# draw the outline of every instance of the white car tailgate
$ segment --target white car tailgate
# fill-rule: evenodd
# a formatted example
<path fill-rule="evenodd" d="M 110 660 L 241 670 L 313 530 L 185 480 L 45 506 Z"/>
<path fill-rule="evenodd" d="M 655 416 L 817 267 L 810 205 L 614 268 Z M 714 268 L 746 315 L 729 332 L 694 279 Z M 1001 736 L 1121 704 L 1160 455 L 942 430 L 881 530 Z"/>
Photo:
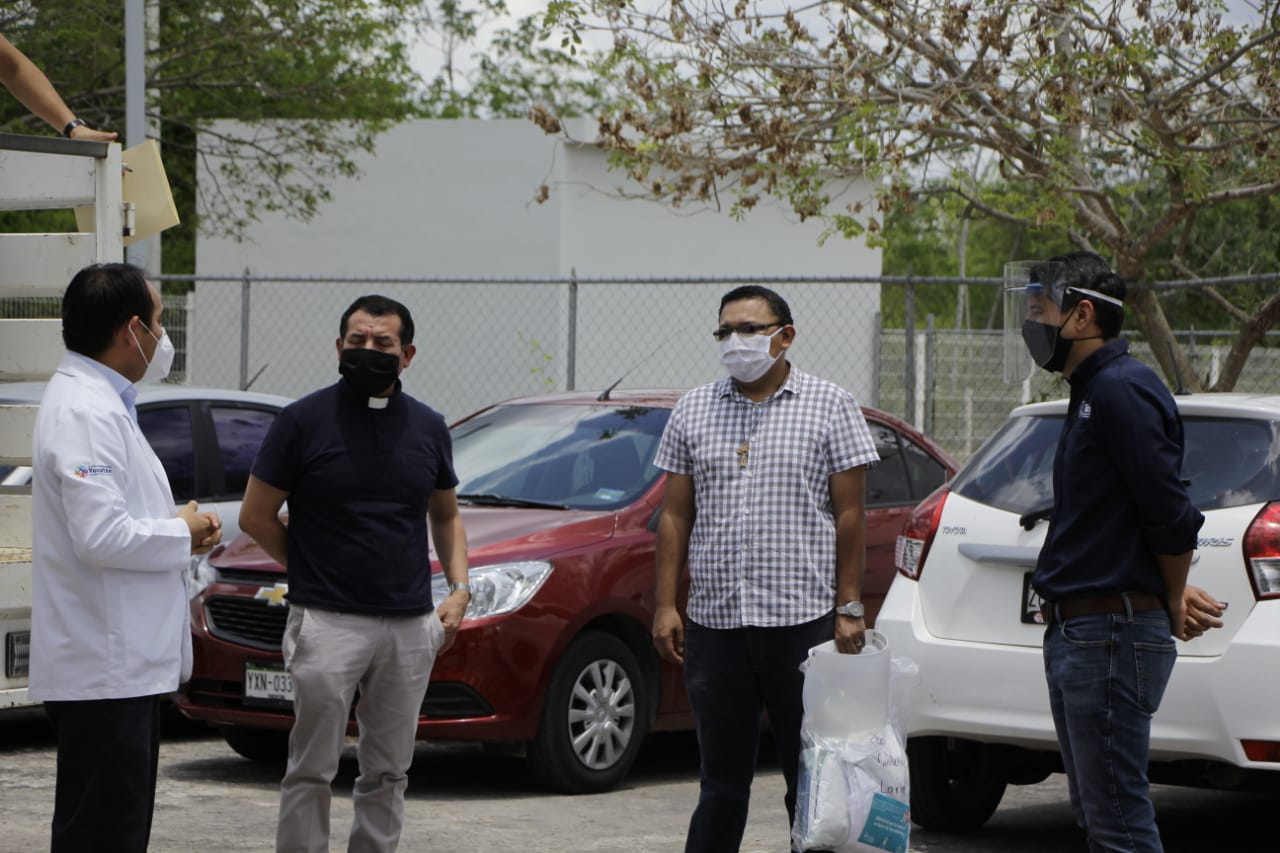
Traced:
<path fill-rule="evenodd" d="M 939 526 L 921 571 L 920 594 L 923 619 L 931 635 L 942 639 L 1021 646 L 1040 646 L 1044 626 L 1023 621 L 1024 583 L 1035 565 L 1046 527 L 1042 521 L 1029 532 L 1020 525 L 1017 515 L 979 503 L 954 493 L 948 495 Z"/>
<path fill-rule="evenodd" d="M 1034 619 L 1038 602 L 1028 587 L 1048 523 L 1040 520 L 1029 532 L 1021 526 L 1017 515 L 952 494 L 948 496 L 938 528 L 923 567 L 919 589 L 923 619 L 932 636 L 955 641 L 1023 646 L 1041 646 L 1044 627 Z M 1228 605 L 1222 629 L 1214 630 L 1192 642 L 1179 644 L 1179 653 L 1188 657 L 1221 655 L 1255 604 L 1253 593 L 1242 560 L 1241 535 L 1260 507 L 1254 505 L 1207 512 L 1188 582 L 1202 587 Z"/>

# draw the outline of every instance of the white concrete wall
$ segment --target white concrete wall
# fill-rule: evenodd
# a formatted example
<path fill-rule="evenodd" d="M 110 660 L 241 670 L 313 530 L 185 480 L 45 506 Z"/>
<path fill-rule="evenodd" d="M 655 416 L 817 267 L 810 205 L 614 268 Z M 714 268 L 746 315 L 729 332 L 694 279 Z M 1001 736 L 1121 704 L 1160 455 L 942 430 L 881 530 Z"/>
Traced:
<path fill-rule="evenodd" d="M 273 215 L 256 228 L 246 243 L 204 236 L 197 247 L 197 270 L 200 275 L 269 275 L 366 278 L 377 277 L 686 277 L 879 275 L 879 252 L 835 237 L 819 248 L 820 224 L 800 223 L 777 207 L 761 206 L 741 222 L 719 211 L 668 208 L 652 202 L 618 199 L 613 193 L 625 176 L 609 172 L 603 152 L 592 146 L 566 145 L 527 122 L 517 121 L 424 121 L 399 126 L 380 138 L 376 156 L 360 158 L 361 176 L 332 185 L 333 200 L 308 224 Z M 414 312 L 420 358 L 405 374 L 406 389 L 454 418 L 501 398 L 565 387 L 569 360 L 566 339 L 569 298 L 567 285 L 430 285 L 355 283 L 260 283 L 252 286 L 249 374 L 267 365 L 254 389 L 298 396 L 335 379 L 337 318 L 355 296 L 374 291 L 402 300 Z M 720 376 L 712 331 L 725 282 L 693 285 L 583 285 L 578 288 L 575 388 L 601 389 L 627 374 L 622 387 L 684 387 Z M 871 368 L 879 298 L 878 286 L 777 285 L 792 306 L 799 335 L 792 352 L 795 365 L 839 382 L 868 400 L 875 380 Z M 198 284 L 192 330 L 190 382 L 235 386 L 239 375 L 240 286 L 236 284 Z M 549 201 L 538 205 L 533 197 L 543 182 L 552 187 Z"/>

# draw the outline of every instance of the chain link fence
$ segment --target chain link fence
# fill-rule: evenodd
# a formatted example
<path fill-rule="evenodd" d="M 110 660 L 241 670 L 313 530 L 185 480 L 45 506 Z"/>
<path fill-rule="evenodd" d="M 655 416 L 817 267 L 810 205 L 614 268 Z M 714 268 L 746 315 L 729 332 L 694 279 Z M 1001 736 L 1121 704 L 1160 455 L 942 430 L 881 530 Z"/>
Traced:
<path fill-rule="evenodd" d="M 916 332 L 911 348 L 914 357 L 909 359 L 905 330 L 883 329 L 881 333 L 881 369 L 879 375 L 879 407 L 912 422 L 962 462 L 1005 421 L 1011 408 L 1024 403 L 1063 398 L 1069 395 L 1069 386 L 1061 375 L 1037 370 L 1024 385 L 1008 385 L 1003 382 L 1002 335 L 1000 331 L 935 329 Z M 1239 392 L 1280 393 L 1280 332 L 1270 332 L 1265 345 L 1254 348 L 1234 390 Z M 1177 333 L 1198 376 L 1212 379 L 1230 347 L 1225 342 L 1235 333 L 1222 330 L 1197 330 Z M 1127 329 L 1122 335 L 1130 341 L 1132 356 L 1156 368 L 1156 362 L 1140 331 Z M 911 395 L 908 386 L 913 378 L 916 391 Z"/>
<path fill-rule="evenodd" d="M 402 377 L 407 390 L 453 419 L 502 399 L 551 391 L 691 387 L 719 374 L 717 349 L 710 333 L 716 328 L 720 296 L 742 280 L 659 281 L 575 280 L 327 280 L 239 278 L 197 280 L 188 328 L 189 380 L 195 384 L 240 387 L 296 396 L 332 382 L 336 375 L 336 342 L 341 314 L 359 296 L 375 292 L 403 302 L 414 315 L 416 357 Z M 792 281 L 776 283 L 805 332 L 793 350 L 797 364 L 834 380 L 864 399 L 875 396 L 879 283 Z"/>
<path fill-rule="evenodd" d="M 376 292 L 404 302 L 414 314 L 417 354 L 404 378 L 406 389 L 453 419 L 493 402 L 522 395 L 569 390 L 690 387 L 720 376 L 712 335 L 721 295 L 741 283 L 762 283 L 780 292 L 791 305 L 799 335 L 789 355 L 797 367 L 847 386 L 862 402 L 904 417 L 962 461 L 1021 403 L 1065 396 L 1069 392 L 1062 377 L 1039 371 L 1024 385 L 1004 384 L 1001 330 L 937 329 L 934 318 L 908 316 L 907 328 L 883 328 L 880 319 L 881 284 L 903 284 L 901 277 L 852 280 L 777 279 L 619 280 L 497 280 L 365 279 L 358 281 L 291 278 L 258 279 L 245 275 L 217 277 L 166 276 L 166 292 L 190 287 L 188 293 L 166 293 L 164 322 L 177 351 L 171 381 L 218 387 L 246 388 L 297 397 L 335 381 L 339 317 L 357 296 Z M 1271 332 L 1250 356 L 1235 390 L 1274 393 L 1280 389 L 1280 332 Z M 1178 332 L 1198 377 L 1212 381 L 1236 332 L 1198 329 Z M 57 298 L 0 299 L 0 317 L 57 318 L 61 312 Z M 963 283 L 976 287 L 998 287 L 993 279 L 912 280 L 915 291 Z M 1136 358 L 1155 363 L 1138 329 L 1125 330 Z M 1270 277 L 1231 279 L 1239 284 L 1275 281 Z"/>

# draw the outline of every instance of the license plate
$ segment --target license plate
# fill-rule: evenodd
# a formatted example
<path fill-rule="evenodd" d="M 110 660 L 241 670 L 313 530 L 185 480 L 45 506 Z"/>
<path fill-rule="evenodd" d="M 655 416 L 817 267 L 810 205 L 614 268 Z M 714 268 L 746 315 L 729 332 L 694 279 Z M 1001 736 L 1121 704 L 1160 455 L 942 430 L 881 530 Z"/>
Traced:
<path fill-rule="evenodd" d="M 282 666 L 268 663 L 245 662 L 244 704 L 268 707 L 292 708 L 293 698 L 293 688 L 292 677 Z"/>
<path fill-rule="evenodd" d="M 29 671 L 30 631 L 21 631 L 19 632 L 11 632 L 5 635 L 5 678 L 28 678 Z"/>
<path fill-rule="evenodd" d="M 1042 600 L 1032 587 L 1031 580 L 1032 574 L 1028 571 L 1024 576 L 1021 600 L 1021 622 L 1029 624 L 1045 624 L 1041 610 Z"/>

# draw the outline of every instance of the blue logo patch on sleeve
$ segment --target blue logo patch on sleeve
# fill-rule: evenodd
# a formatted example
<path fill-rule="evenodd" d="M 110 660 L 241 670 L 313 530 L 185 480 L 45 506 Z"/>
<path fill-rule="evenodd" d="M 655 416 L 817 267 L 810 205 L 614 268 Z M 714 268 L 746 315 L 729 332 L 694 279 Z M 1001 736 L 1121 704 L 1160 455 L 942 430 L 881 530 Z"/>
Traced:
<path fill-rule="evenodd" d="M 112 474 L 113 470 L 111 466 L 103 465 L 79 465 L 73 472 L 74 476 L 83 479 L 93 476 L 106 475 Z"/>

